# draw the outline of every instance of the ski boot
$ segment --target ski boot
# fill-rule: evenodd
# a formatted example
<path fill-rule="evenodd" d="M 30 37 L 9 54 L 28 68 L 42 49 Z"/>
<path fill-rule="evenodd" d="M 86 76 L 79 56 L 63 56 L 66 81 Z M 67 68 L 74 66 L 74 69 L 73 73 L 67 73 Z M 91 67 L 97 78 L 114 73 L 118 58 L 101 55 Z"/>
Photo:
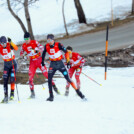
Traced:
<path fill-rule="evenodd" d="M 49 97 L 49 99 L 48 97 L 46 101 L 53 101 L 54 99 L 54 97 L 51 93 Z"/>
<path fill-rule="evenodd" d="M 87 100 L 84 95 L 83 95 L 79 89 L 77 89 L 76 92 L 81 99 L 85 101 L 87 101 Z"/>
<path fill-rule="evenodd" d="M 68 96 L 69 94 L 69 89 L 70 88 L 66 87 L 65 96 Z"/>
<path fill-rule="evenodd" d="M 59 95 L 60 95 L 60 93 L 56 86 L 57 85 L 53 85 L 53 88 L 55 92 Z"/>
<path fill-rule="evenodd" d="M 14 98 L 14 91 L 11 91 L 9 100 L 13 100 Z"/>
<path fill-rule="evenodd" d="M 34 99 L 35 98 L 35 94 L 34 90 L 31 90 L 31 94 L 29 98 L 30 99 Z"/>
<path fill-rule="evenodd" d="M 7 94 L 1 102 L 2 103 L 8 103 L 8 96 Z"/>

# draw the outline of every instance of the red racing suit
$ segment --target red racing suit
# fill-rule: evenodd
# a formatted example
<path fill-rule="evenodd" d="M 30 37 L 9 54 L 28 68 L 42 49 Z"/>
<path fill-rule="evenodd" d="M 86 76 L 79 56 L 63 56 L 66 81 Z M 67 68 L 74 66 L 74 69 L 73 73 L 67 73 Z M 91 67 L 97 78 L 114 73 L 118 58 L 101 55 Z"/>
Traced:
<path fill-rule="evenodd" d="M 42 71 L 43 75 L 48 79 L 48 72 L 46 66 L 42 66 L 41 64 L 42 60 L 41 53 L 39 52 L 42 52 L 44 48 L 40 43 L 34 40 L 31 40 L 30 43 L 26 44 L 26 43 L 23 44 L 21 48 L 20 56 L 23 56 L 24 54 L 24 52 L 26 52 L 30 59 L 29 72 L 29 81 L 30 89 L 33 90 L 34 90 L 34 86 L 33 79 L 37 69 L 38 68 Z M 52 80 L 52 84 L 54 85 L 54 83 Z"/>
<path fill-rule="evenodd" d="M 72 52 L 72 58 L 70 59 L 71 67 L 68 71 L 70 77 L 71 79 L 75 71 L 75 76 L 77 88 L 80 89 L 80 75 L 82 71 L 82 66 L 84 65 L 85 61 L 85 59 L 84 58 L 80 56 L 81 55 L 75 52 Z M 71 85 L 67 82 L 66 88 L 69 88 L 70 86 Z"/>

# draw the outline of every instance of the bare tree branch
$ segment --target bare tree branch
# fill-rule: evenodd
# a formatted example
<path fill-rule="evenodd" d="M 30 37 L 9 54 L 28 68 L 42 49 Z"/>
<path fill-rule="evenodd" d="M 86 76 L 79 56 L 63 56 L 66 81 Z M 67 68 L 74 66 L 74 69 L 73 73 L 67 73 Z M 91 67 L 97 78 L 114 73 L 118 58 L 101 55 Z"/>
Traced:
<path fill-rule="evenodd" d="M 24 4 L 25 16 L 27 24 L 28 30 L 31 35 L 31 39 L 35 39 L 34 38 L 32 27 L 31 20 L 28 8 L 28 4 L 30 4 L 28 2 L 30 1 L 26 0 L 24 2 Z"/>
<path fill-rule="evenodd" d="M 66 34 L 68 37 L 69 34 L 67 29 L 65 17 L 64 12 L 64 8 L 65 0 L 63 0 L 62 9 L 63 18 L 65 30 L 66 30 Z"/>
<path fill-rule="evenodd" d="M 7 2 L 8 8 L 10 12 L 15 18 L 19 23 L 20 24 L 23 31 L 24 32 L 26 32 L 27 31 L 23 23 L 19 17 L 15 14 L 11 7 L 10 0 L 7 0 Z"/>
<path fill-rule="evenodd" d="M 82 5 L 81 6 L 80 0 L 74 0 L 75 6 L 77 11 L 79 22 L 79 23 L 83 23 L 87 24 L 85 14 L 83 10 Z"/>

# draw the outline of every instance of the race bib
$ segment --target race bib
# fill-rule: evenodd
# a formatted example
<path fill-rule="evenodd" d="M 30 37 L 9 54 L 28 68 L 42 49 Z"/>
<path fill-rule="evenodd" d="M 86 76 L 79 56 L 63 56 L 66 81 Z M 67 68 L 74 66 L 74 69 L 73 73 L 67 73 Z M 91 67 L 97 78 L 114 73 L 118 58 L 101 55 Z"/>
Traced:
<path fill-rule="evenodd" d="M 3 49 L 3 53 L 6 54 L 8 53 L 7 49 Z"/>
<path fill-rule="evenodd" d="M 55 53 L 55 50 L 54 49 L 50 49 L 50 53 Z"/>

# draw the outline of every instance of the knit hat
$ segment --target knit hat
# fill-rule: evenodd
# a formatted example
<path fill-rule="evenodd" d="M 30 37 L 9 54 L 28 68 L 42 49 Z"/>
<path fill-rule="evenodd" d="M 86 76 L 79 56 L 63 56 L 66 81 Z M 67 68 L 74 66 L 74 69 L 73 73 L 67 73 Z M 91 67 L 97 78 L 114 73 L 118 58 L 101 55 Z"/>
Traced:
<path fill-rule="evenodd" d="M 0 43 L 7 43 L 7 40 L 5 36 L 1 36 L 0 39 Z"/>
<path fill-rule="evenodd" d="M 71 46 L 67 46 L 66 50 L 67 49 L 73 51 L 73 48 Z"/>
<path fill-rule="evenodd" d="M 48 34 L 47 37 L 47 39 L 51 39 L 54 40 L 54 35 L 52 34 Z"/>
<path fill-rule="evenodd" d="M 27 32 L 24 34 L 24 38 L 30 38 L 30 34 L 31 33 Z"/>

